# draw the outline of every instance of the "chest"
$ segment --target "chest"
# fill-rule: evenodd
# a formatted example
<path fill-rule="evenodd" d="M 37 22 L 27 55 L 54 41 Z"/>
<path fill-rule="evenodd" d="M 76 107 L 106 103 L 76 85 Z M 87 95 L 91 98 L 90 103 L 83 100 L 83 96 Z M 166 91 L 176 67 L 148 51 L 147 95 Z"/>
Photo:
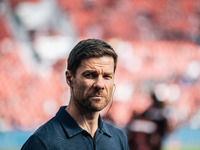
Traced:
<path fill-rule="evenodd" d="M 52 149 L 67 150 L 113 150 L 123 150 L 123 148 L 120 141 L 118 141 L 113 137 L 108 136 L 106 135 L 100 134 L 93 139 L 91 136 L 87 135 L 81 135 L 81 134 L 70 138 L 64 139 L 57 139 L 51 143 L 48 147 L 48 148 L 54 150 Z"/>

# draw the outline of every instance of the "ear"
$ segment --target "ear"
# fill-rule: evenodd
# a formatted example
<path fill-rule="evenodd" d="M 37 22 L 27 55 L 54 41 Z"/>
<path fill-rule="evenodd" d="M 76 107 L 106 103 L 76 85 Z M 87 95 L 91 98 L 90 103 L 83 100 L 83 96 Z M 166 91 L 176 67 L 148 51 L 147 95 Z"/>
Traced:
<path fill-rule="evenodd" d="M 70 71 L 68 69 L 65 73 L 66 80 L 67 84 L 71 87 L 72 81 L 72 75 Z"/>

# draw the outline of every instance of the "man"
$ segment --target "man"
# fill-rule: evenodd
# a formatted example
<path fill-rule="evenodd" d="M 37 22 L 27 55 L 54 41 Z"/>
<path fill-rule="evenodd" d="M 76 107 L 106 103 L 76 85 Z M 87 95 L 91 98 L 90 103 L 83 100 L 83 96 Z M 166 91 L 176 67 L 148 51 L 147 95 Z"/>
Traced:
<path fill-rule="evenodd" d="M 68 58 L 68 69 L 65 74 L 67 83 L 70 87 L 70 91 L 71 95 L 69 105 L 67 106 L 62 106 L 55 116 L 49 121 L 38 129 L 27 141 L 23 146 L 21 150 L 27 150 L 31 149 L 38 150 L 49 149 L 56 150 L 54 149 L 65 150 L 128 150 L 128 142 L 125 133 L 113 126 L 103 121 L 100 115 L 100 111 L 104 109 L 112 98 L 114 83 L 114 78 L 117 60 L 117 55 L 111 46 L 103 41 L 95 39 L 88 39 L 80 42 L 73 48 Z"/>

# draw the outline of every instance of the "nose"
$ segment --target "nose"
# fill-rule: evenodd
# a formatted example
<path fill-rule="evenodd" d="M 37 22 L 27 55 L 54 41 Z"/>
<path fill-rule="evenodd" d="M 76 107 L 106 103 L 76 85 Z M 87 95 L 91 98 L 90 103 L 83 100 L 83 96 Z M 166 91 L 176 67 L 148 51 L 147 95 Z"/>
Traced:
<path fill-rule="evenodd" d="M 103 79 L 100 77 L 98 77 L 94 83 L 93 85 L 96 90 L 103 90 L 105 88 L 105 84 Z"/>

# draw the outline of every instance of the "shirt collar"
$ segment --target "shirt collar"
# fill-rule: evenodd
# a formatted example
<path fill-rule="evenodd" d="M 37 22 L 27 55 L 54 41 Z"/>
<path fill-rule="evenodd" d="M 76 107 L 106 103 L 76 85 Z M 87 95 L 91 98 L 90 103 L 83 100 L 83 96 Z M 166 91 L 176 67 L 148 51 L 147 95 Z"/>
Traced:
<path fill-rule="evenodd" d="M 99 116 L 99 122 L 98 127 L 100 130 L 101 131 L 108 136 L 112 137 L 110 136 L 112 136 L 107 126 L 107 123 L 103 120 L 101 116 Z"/>
<path fill-rule="evenodd" d="M 59 110 L 56 114 L 56 116 L 60 122 L 65 131 L 68 135 L 70 137 L 74 136 L 84 131 L 76 122 L 65 109 L 66 109 L 67 106 L 61 106 Z M 99 130 L 103 132 L 105 135 L 110 136 L 111 136 L 110 130 L 109 132 L 106 122 L 100 117 L 102 116 L 99 116 L 99 120 L 97 121 L 99 121 L 98 126 Z"/>

